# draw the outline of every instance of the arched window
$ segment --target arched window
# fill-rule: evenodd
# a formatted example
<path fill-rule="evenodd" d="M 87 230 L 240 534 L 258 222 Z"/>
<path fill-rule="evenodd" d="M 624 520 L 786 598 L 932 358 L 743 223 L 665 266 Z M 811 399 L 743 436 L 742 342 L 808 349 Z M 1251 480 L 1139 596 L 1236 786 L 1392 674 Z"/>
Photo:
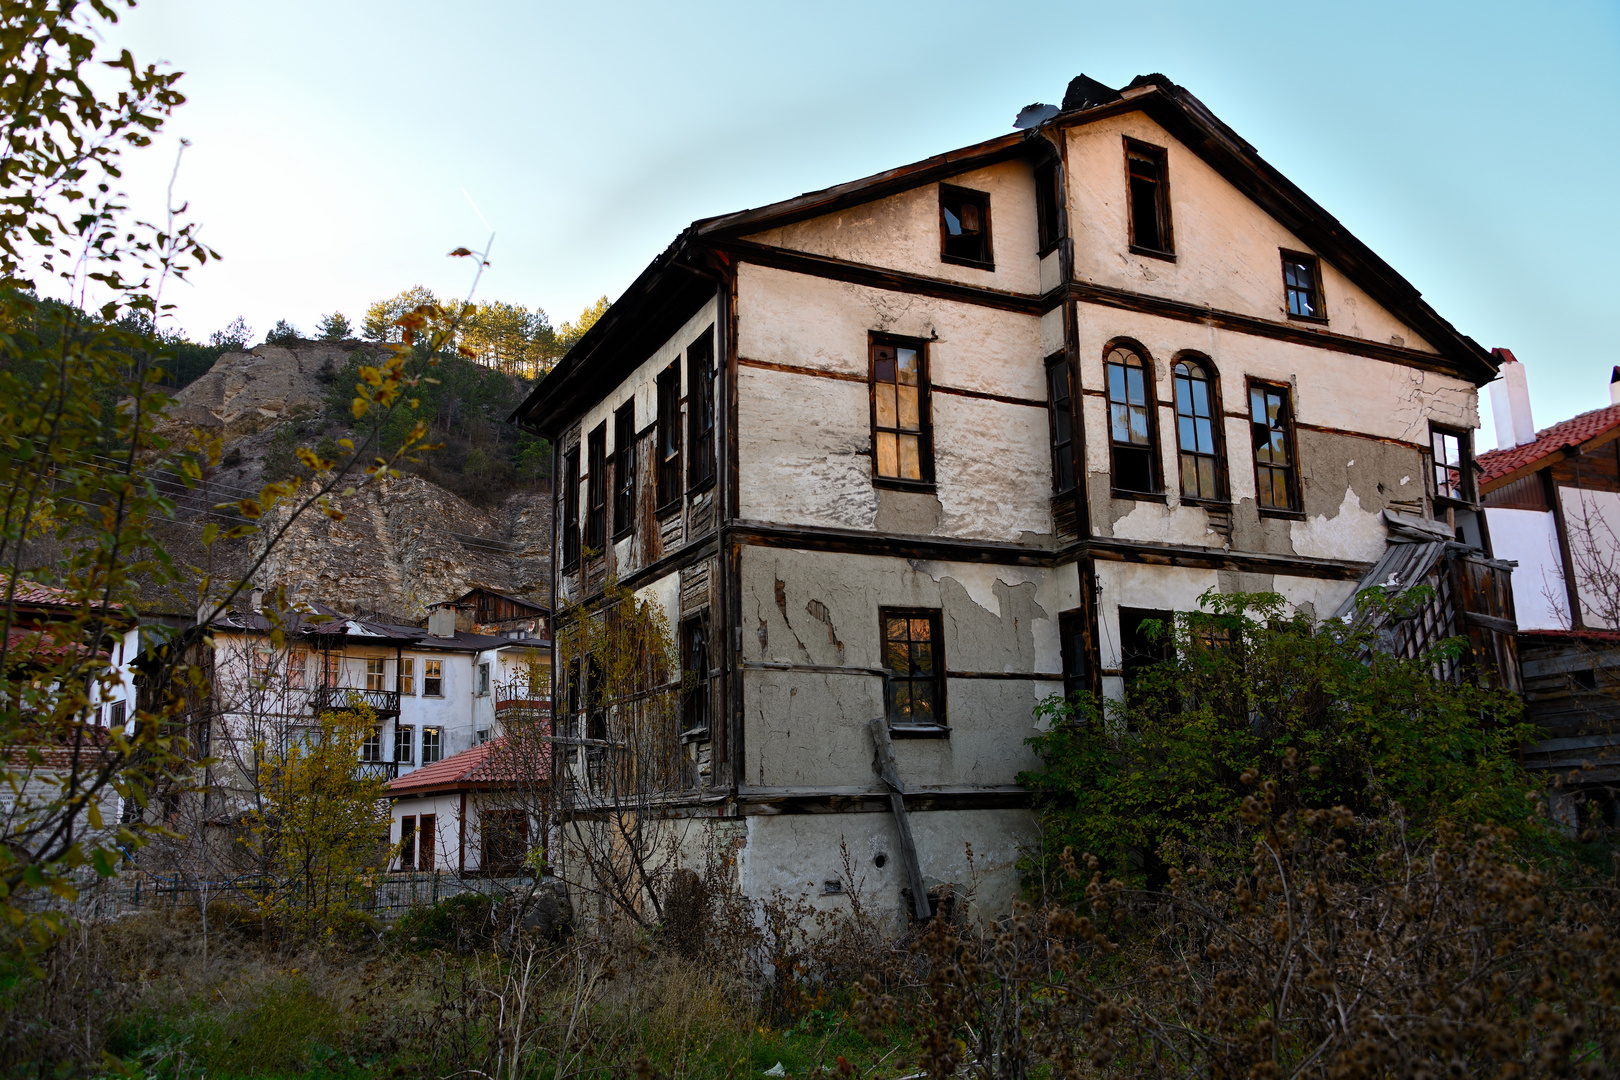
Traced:
<path fill-rule="evenodd" d="M 1128 344 L 1115 344 L 1105 356 L 1105 370 L 1109 407 L 1109 423 L 1112 448 L 1112 487 L 1118 491 L 1136 493 L 1154 493 L 1158 491 L 1154 433 L 1155 429 L 1151 369 L 1140 354 Z"/>
<path fill-rule="evenodd" d="M 1181 493 L 1187 499 L 1216 500 L 1223 499 L 1219 420 L 1215 384 L 1209 367 L 1197 359 L 1185 358 L 1176 362 L 1173 369 L 1177 423 Z"/>

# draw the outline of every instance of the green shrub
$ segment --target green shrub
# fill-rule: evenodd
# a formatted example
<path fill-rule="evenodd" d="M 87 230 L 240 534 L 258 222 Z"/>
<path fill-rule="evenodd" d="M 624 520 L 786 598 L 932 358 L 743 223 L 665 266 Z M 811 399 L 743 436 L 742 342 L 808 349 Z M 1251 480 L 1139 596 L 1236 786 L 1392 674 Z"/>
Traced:
<path fill-rule="evenodd" d="M 473 893 L 462 893 L 442 900 L 430 907 L 413 909 L 400 918 L 388 932 L 388 939 L 402 948 L 424 952 L 441 949 L 463 953 L 474 951 L 489 945 L 494 938 L 493 903 L 490 897 Z"/>

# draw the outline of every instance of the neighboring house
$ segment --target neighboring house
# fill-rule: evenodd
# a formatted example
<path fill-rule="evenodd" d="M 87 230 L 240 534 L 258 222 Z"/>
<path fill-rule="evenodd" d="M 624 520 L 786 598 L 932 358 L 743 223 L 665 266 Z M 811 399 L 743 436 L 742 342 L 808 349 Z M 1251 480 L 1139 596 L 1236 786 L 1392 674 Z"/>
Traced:
<path fill-rule="evenodd" d="M 1543 739 L 1525 748 L 1525 764 L 1532 768 L 1554 770 L 1580 786 L 1608 784 L 1620 779 L 1620 640 L 1620 368 L 1615 369 L 1610 386 L 1610 404 L 1537 431 L 1531 417 L 1524 366 L 1501 349 L 1503 382 L 1492 389 L 1499 448 L 1480 455 L 1481 487 L 1492 548 L 1497 556 L 1518 562 L 1513 578 L 1527 718 L 1541 726 Z M 1612 817 L 1612 800 L 1605 796 L 1590 801 Z"/>
<path fill-rule="evenodd" d="M 448 608 L 454 610 L 457 629 L 471 632 L 520 639 L 535 639 L 550 640 L 550 610 L 545 606 L 529 600 L 476 586 L 456 599 L 432 606 L 430 612 Z"/>
<path fill-rule="evenodd" d="M 599 610 L 611 581 L 661 602 L 677 638 L 685 703 L 680 741 L 696 783 L 657 802 L 690 852 L 712 838 L 735 850 L 742 888 L 752 896 L 813 891 L 839 876 L 842 841 L 881 906 L 922 908 L 902 887 L 977 884 L 980 903 L 995 911 L 1015 894 L 1018 847 L 1038 839 L 1018 773 L 1034 765 L 1035 704 L 1071 688 L 1119 695 L 1131 660 L 1153 649 L 1142 622 L 1196 607 L 1202 593 L 1270 590 L 1325 618 L 1351 596 L 1397 534 L 1483 547 L 1471 462 L 1478 387 L 1495 378 L 1497 359 L 1434 312 L 1409 283 L 1183 89 L 1154 74 L 1117 91 L 1080 76 L 1061 105 L 1025 109 L 1017 132 L 799 198 L 694 223 L 658 256 L 513 414 L 556 446 L 555 603 Z M 592 701 L 589 666 L 559 654 L 560 734 L 608 754 L 630 733 L 581 740 Z M 889 744 L 905 810 L 896 815 L 873 761 Z"/>
<path fill-rule="evenodd" d="M 501 736 L 391 781 L 386 788 L 393 800 L 390 839 L 399 849 L 390 869 L 419 872 L 441 871 L 511 877 L 523 873 L 531 847 L 544 850 L 548 820 L 547 801 L 550 749 L 542 727 Z"/>

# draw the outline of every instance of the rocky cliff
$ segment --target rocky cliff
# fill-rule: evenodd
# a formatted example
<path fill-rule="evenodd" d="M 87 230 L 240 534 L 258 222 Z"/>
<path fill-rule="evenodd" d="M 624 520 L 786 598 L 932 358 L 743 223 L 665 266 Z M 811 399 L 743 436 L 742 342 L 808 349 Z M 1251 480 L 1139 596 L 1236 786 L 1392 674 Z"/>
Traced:
<path fill-rule="evenodd" d="M 302 599 L 319 600 L 342 610 L 376 612 L 398 618 L 419 618 L 429 605 L 452 598 L 477 585 L 549 604 L 551 499 L 545 490 L 515 490 L 491 507 L 478 507 L 417 475 L 376 482 L 355 495 L 333 502 L 345 517 L 336 522 L 313 510 L 291 524 L 253 577 L 256 586 L 285 587 Z M 264 466 L 274 440 L 289 424 L 296 424 L 299 444 L 312 445 L 325 434 L 338 439 L 352 434 L 326 415 L 326 399 L 334 376 L 365 342 L 299 342 L 291 347 L 264 346 L 223 356 L 206 374 L 177 393 L 166 433 L 177 437 L 194 428 L 225 439 L 219 467 L 209 470 L 202 486 L 181 501 L 175 524 L 165 530 L 171 555 L 222 579 L 242 576 L 286 519 L 273 514 L 258 537 L 206 550 L 200 544 L 200 529 L 212 506 L 256 494 L 265 481 Z"/>

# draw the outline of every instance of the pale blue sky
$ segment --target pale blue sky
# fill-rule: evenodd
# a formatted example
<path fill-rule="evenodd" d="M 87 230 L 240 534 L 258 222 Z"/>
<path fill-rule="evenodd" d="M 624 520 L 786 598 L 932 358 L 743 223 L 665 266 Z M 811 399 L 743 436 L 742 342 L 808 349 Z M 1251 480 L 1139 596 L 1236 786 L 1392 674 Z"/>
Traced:
<path fill-rule="evenodd" d="M 241 313 L 260 335 L 282 316 L 309 332 L 323 312 L 340 310 L 356 321 L 367 303 L 419 282 L 449 293 L 466 288 L 467 264 L 443 253 L 487 236 L 463 188 L 498 233 L 481 296 L 543 306 L 559 324 L 603 292 L 615 298 L 688 221 L 795 195 L 1007 132 L 1021 105 L 1060 100 L 1068 79 L 1082 71 L 1113 86 L 1155 70 L 1184 85 L 1419 288 L 1438 311 L 1487 347 L 1507 345 L 1527 364 L 1538 426 L 1605 403 L 1620 301 L 1620 3 L 1183 3 L 684 3 L 357 2 L 353 0 L 147 0 L 109 39 L 184 70 L 189 103 L 128 176 L 139 209 L 157 214 L 177 136 L 191 138 L 179 188 L 224 260 L 172 294 L 184 329 L 199 338 Z"/>

